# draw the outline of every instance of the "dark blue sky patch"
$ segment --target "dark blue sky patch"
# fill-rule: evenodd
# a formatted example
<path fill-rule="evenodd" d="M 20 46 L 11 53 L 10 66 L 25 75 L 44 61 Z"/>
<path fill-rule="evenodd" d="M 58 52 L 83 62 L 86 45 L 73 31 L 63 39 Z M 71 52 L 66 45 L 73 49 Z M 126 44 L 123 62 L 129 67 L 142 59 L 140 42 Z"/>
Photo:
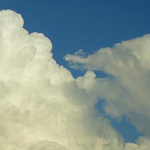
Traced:
<path fill-rule="evenodd" d="M 127 120 L 126 116 L 123 116 L 123 117 L 119 119 L 115 119 L 113 118 L 109 115 L 105 113 L 104 109 L 105 105 L 106 105 L 105 100 L 99 100 L 99 102 L 95 105 L 96 111 L 97 109 L 99 113 L 103 115 L 103 116 L 111 121 L 111 125 L 122 135 L 126 143 L 127 142 L 132 142 L 134 143 L 139 136 L 143 136 L 143 134 L 139 133 L 136 128 L 136 127 L 132 125 L 128 119 Z"/>
<path fill-rule="evenodd" d="M 97 78 L 113 78 L 113 76 L 104 72 L 105 71 L 94 71 L 96 75 Z"/>
<path fill-rule="evenodd" d="M 126 142 L 135 142 L 135 141 L 139 136 L 143 136 L 143 134 L 139 133 L 137 130 L 135 126 L 134 127 L 124 115 L 121 119 L 122 120 L 118 120 L 111 118 L 109 119 L 111 119 L 111 123 L 113 127 L 119 131 L 119 132 L 124 138 Z"/>

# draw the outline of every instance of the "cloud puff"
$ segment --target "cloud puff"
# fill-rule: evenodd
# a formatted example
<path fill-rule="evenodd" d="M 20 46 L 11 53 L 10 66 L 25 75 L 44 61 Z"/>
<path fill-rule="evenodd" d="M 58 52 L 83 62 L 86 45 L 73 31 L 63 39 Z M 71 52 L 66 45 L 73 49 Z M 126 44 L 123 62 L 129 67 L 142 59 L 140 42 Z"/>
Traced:
<path fill-rule="evenodd" d="M 52 42 L 41 33 L 33 33 L 29 34 L 23 27 L 24 22 L 21 16 L 13 11 L 9 10 L 0 11 L 0 102 L 0 149 L 5 150 L 138 150 L 147 150 L 150 142 L 149 136 L 150 132 L 149 127 L 149 106 L 149 61 L 148 57 L 149 53 L 149 35 L 137 39 L 124 42 L 120 44 L 116 44 L 113 48 L 105 48 L 98 51 L 94 54 L 87 57 L 84 56 L 82 51 L 78 52 L 74 55 L 67 55 L 65 58 L 76 68 L 81 67 L 88 70 L 84 75 L 75 79 L 67 69 L 62 66 L 59 66 L 53 58 L 52 51 Z M 137 143 L 125 143 L 119 133 L 111 126 L 110 121 L 95 110 L 94 106 L 99 98 L 105 99 L 106 103 L 105 111 L 113 117 L 120 117 L 125 114 L 131 122 L 137 127 L 139 131 L 146 135 L 138 138 Z M 102 78 L 97 78 L 93 70 L 102 70 L 113 77 Z"/>
<path fill-rule="evenodd" d="M 83 52 L 78 52 L 73 55 L 69 54 L 65 56 L 65 59 L 70 62 L 71 67 L 76 68 L 81 68 L 92 71 L 103 71 L 110 76 L 103 78 L 97 79 L 95 85 L 95 91 L 97 91 L 97 95 L 101 98 L 105 100 L 106 104 L 105 108 L 105 112 L 113 117 L 120 117 L 124 115 L 128 118 L 133 125 L 137 128 L 139 132 L 144 133 L 148 142 L 150 134 L 150 125 L 149 127 L 150 121 L 150 91 L 149 93 L 150 85 L 150 58 L 149 60 L 150 52 L 150 36 L 149 34 L 142 37 L 116 44 L 111 48 L 105 47 L 107 48 L 102 48 L 93 54 L 85 57 Z M 141 143 L 141 138 L 136 142 L 143 146 L 139 146 L 135 144 L 130 144 L 132 143 L 126 145 L 126 149 L 137 149 L 142 150 L 148 149 L 149 145 L 147 141 L 145 143 L 143 139 Z"/>
<path fill-rule="evenodd" d="M 84 150 L 105 150 L 112 149 L 119 150 L 123 148 L 124 142 L 119 133 L 111 127 L 110 122 L 100 114 L 97 114 L 94 109 L 94 105 L 97 100 L 97 95 L 94 94 L 93 88 L 96 84 L 95 74 L 91 71 L 87 72 L 84 77 L 73 78 L 69 70 L 57 64 L 52 55 L 52 42 L 42 34 L 38 33 L 33 33 L 29 34 L 23 27 L 23 21 L 22 16 L 10 10 L 4 10 L 0 12 L 0 88 L 0 116 L 1 120 L 0 125 L 0 149 L 7 150 Z"/>

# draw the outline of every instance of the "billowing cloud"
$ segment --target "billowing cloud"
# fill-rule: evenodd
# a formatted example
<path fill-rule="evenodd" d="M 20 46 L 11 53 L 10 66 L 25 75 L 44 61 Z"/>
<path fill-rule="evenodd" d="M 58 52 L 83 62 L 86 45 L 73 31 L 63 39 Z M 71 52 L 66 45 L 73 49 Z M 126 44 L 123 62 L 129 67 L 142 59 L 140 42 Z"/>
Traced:
<path fill-rule="evenodd" d="M 88 70 L 84 75 L 75 79 L 67 69 L 62 66 L 59 66 L 53 58 L 52 51 L 52 42 L 42 34 L 38 33 L 33 33 L 29 34 L 23 27 L 23 20 L 21 16 L 13 11 L 9 10 L 0 11 L 0 100 L 0 149 L 5 150 L 138 150 L 147 150 L 149 146 L 149 121 L 149 94 L 148 90 L 149 86 L 149 61 L 148 57 L 149 49 L 149 34 L 141 38 L 125 42 L 115 45 L 113 49 L 109 48 L 102 49 L 90 56 L 86 57 L 79 52 L 74 55 L 67 55 L 65 59 L 71 62 L 73 66 L 79 67 L 79 65 Z M 105 111 L 113 117 L 119 117 L 125 114 L 131 121 L 145 136 L 138 139 L 137 144 L 131 143 L 125 143 L 120 134 L 111 126 L 110 121 L 95 110 L 94 106 L 99 98 L 103 98 L 106 102 Z M 96 77 L 94 70 L 102 70 L 114 77 L 101 79 Z"/>
<path fill-rule="evenodd" d="M 78 52 L 73 55 L 66 55 L 65 59 L 70 62 L 71 67 L 76 68 L 74 69 L 80 68 L 92 71 L 104 71 L 108 76 L 107 78 L 103 78 L 97 79 L 94 87 L 97 94 L 100 98 L 104 99 L 106 103 L 105 108 L 105 112 L 113 117 L 120 117 L 125 115 L 136 128 L 148 138 L 149 141 L 150 131 L 150 91 L 149 93 L 150 85 L 150 58 L 149 60 L 150 52 L 150 35 L 145 35 L 145 36 L 135 39 L 116 44 L 111 48 L 102 48 L 93 54 L 86 57 L 85 58 L 83 50 Z M 126 149 L 138 149 L 143 150 L 142 147 L 138 147 L 138 146 L 134 144 L 128 144 Z M 144 145 L 144 150 L 149 148 L 149 146 Z M 141 141 L 142 137 L 138 141 L 142 146 Z M 149 142 L 145 142 L 146 145 Z"/>
<path fill-rule="evenodd" d="M 74 79 L 69 71 L 62 66 L 59 66 L 53 58 L 51 50 L 52 46 L 51 41 L 42 34 L 34 33 L 29 34 L 23 27 L 23 19 L 20 15 L 10 10 L 0 12 L 0 90 L 0 116 L 1 120 L 0 127 L 0 149 L 7 150 L 80 150 L 89 150 L 93 149 L 97 150 L 101 147 L 102 150 L 108 149 L 113 146 L 114 148 L 119 150 L 123 144 L 119 134 L 111 127 L 108 120 L 102 117 L 101 115 L 97 116 L 93 106 L 97 96 L 91 93 L 95 82 L 95 74 L 91 72 L 87 72 L 86 76 Z"/>

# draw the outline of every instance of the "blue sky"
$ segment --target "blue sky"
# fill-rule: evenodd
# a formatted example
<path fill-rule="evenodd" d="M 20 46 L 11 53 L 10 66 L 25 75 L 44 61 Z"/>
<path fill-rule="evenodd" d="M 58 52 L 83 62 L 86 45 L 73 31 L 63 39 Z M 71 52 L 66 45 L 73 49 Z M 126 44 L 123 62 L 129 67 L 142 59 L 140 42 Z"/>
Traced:
<path fill-rule="evenodd" d="M 30 32 L 40 32 L 50 38 L 53 44 L 53 53 L 54 57 L 58 64 L 62 65 L 69 68 L 74 76 L 76 77 L 84 72 L 71 69 L 68 64 L 63 58 L 66 54 L 72 54 L 82 48 L 86 53 L 91 54 L 100 48 L 105 47 L 110 47 L 114 44 L 122 41 L 131 39 L 142 36 L 145 34 L 150 33 L 150 1 L 148 0 L 140 1 L 142 0 L 123 0 L 125 1 L 117 0 L 113 1 L 103 0 L 94 0 L 96 1 L 88 0 L 47 0 L 0 0 L 0 9 L 11 9 L 22 15 L 25 21 L 24 27 Z M 133 142 L 139 135 L 135 127 L 132 125 L 124 118 L 120 123 L 113 119 L 109 118 L 111 120 L 112 124 L 124 137 L 127 142 Z M 98 72 L 97 75 L 101 76 L 104 75 Z M 99 108 L 102 109 L 102 106 Z"/>

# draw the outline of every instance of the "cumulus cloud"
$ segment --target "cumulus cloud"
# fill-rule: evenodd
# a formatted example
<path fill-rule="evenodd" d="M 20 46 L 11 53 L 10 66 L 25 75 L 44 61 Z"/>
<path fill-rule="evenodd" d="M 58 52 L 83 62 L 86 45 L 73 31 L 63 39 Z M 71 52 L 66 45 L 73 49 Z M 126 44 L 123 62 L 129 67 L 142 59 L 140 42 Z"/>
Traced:
<path fill-rule="evenodd" d="M 23 27 L 24 22 L 20 14 L 10 10 L 4 10 L 0 12 L 0 101 L 0 149 L 5 150 L 138 150 L 147 150 L 149 146 L 149 121 L 149 94 L 148 90 L 149 86 L 149 61 L 148 57 L 149 49 L 149 35 L 133 40 L 124 42 L 120 44 L 116 44 L 113 48 L 105 48 L 98 51 L 94 54 L 87 57 L 82 55 L 82 51 L 78 52 L 74 55 L 67 55 L 65 59 L 71 62 L 72 66 L 85 68 L 87 71 L 84 76 L 81 76 L 75 79 L 72 75 L 69 70 L 57 64 L 52 55 L 52 42 L 41 33 L 33 33 L 29 34 Z M 99 98 L 105 99 L 106 103 L 105 111 L 113 117 L 120 117 L 125 114 L 137 128 L 139 131 L 144 133 L 145 137 L 139 137 L 136 143 L 125 143 L 120 134 L 111 126 L 110 121 L 95 110 L 94 106 Z M 112 78 L 96 78 L 95 70 L 102 70 L 114 77 Z"/>
<path fill-rule="evenodd" d="M 52 55 L 52 42 L 41 33 L 33 33 L 29 34 L 23 27 L 23 22 L 22 16 L 10 10 L 4 10 L 0 12 L 0 88 L 0 116 L 1 120 L 0 125 L 0 149 L 7 150 L 100 150 L 107 150 L 111 148 L 118 150 L 122 148 L 124 143 L 119 133 L 112 128 L 108 120 L 94 111 L 94 105 L 97 97 L 93 92 L 93 87 L 95 86 L 96 82 L 95 74 L 91 71 L 87 72 L 84 77 L 73 78 L 69 70 L 57 64 Z"/>
<path fill-rule="evenodd" d="M 126 149 L 137 149 L 142 150 L 149 149 L 149 145 L 148 142 L 143 142 L 149 140 L 150 132 L 150 91 L 149 93 L 150 85 L 150 58 L 149 60 L 150 52 L 150 36 L 149 34 L 142 37 L 116 44 L 112 48 L 106 47 L 107 48 L 102 48 L 96 52 L 89 56 L 85 57 L 83 52 L 78 52 L 73 55 L 69 54 L 65 56 L 65 60 L 69 61 L 71 67 L 76 68 L 82 68 L 91 71 L 103 71 L 109 75 L 105 78 L 100 78 L 96 80 L 95 86 L 95 91 L 97 91 L 97 95 L 101 98 L 105 100 L 106 104 L 104 109 L 106 113 L 113 117 L 118 118 L 125 115 L 130 121 L 138 130 L 139 132 L 144 133 L 146 140 L 140 140 L 143 138 L 139 138 L 137 142 L 140 146 L 131 143 L 126 145 Z"/>

